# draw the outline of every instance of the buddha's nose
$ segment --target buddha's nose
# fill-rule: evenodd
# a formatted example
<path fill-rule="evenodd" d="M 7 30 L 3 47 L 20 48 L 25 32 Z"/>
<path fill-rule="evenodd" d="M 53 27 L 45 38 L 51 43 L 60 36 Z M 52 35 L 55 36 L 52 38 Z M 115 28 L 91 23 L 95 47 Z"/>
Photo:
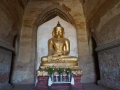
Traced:
<path fill-rule="evenodd" d="M 60 36 L 60 31 L 58 33 Z"/>

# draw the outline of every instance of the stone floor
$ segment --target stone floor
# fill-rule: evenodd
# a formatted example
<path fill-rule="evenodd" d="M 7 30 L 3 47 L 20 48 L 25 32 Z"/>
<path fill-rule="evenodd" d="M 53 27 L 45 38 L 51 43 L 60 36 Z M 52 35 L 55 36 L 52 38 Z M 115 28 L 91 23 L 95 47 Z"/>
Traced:
<path fill-rule="evenodd" d="M 107 89 L 106 89 L 96 85 L 97 84 L 91 83 L 84 83 L 83 85 L 86 90 L 109 90 Z"/>
<path fill-rule="evenodd" d="M 83 83 L 85 84 L 81 84 L 84 86 L 85 90 L 108 90 L 101 87 L 96 85 L 97 84 L 91 83 Z M 32 85 L 18 85 L 14 86 L 15 87 L 11 90 L 33 90 L 34 86 Z M 7 89 L 0 89 L 1 90 L 9 90 Z"/>

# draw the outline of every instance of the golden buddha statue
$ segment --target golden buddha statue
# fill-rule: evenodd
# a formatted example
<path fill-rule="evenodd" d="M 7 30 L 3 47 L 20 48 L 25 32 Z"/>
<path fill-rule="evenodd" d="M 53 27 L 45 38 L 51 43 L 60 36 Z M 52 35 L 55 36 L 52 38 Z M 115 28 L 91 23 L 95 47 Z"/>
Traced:
<path fill-rule="evenodd" d="M 54 28 L 52 33 L 53 37 L 54 38 L 49 39 L 48 42 L 48 56 L 43 56 L 41 59 L 41 65 L 40 67 L 41 69 L 45 69 L 47 67 L 52 67 L 61 68 L 59 67 L 65 68 L 78 69 L 78 58 L 74 56 L 69 56 L 70 50 L 70 41 L 68 39 L 64 38 L 64 28 L 62 27 L 61 26 L 59 22 L 58 22 L 57 26 Z"/>

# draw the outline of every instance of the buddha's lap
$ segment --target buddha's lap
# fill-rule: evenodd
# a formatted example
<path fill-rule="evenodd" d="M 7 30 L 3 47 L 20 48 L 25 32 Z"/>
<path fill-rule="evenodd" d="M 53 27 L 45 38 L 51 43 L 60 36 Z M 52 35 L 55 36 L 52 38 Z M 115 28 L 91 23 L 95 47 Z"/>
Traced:
<path fill-rule="evenodd" d="M 77 66 L 78 64 L 79 63 L 74 63 L 76 62 L 72 63 L 60 62 L 55 63 L 57 62 L 51 62 L 53 63 L 49 62 L 47 63 L 42 63 L 41 66 L 65 66 L 63 65 L 68 66 Z"/>
<path fill-rule="evenodd" d="M 50 61 L 57 61 L 70 62 L 77 62 L 78 60 L 78 58 L 73 56 L 60 57 L 59 56 L 57 57 L 52 57 L 52 60 Z M 45 56 L 41 58 L 41 61 L 44 62 L 48 62 L 48 56 Z"/>

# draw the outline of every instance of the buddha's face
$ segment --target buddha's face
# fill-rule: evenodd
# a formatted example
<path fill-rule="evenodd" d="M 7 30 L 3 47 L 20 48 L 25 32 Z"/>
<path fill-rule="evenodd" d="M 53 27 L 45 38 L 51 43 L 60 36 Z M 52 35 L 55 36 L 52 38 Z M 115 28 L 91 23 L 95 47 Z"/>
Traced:
<path fill-rule="evenodd" d="M 63 38 L 64 32 L 64 30 L 60 28 L 58 28 L 54 30 L 54 37 L 57 38 Z"/>

